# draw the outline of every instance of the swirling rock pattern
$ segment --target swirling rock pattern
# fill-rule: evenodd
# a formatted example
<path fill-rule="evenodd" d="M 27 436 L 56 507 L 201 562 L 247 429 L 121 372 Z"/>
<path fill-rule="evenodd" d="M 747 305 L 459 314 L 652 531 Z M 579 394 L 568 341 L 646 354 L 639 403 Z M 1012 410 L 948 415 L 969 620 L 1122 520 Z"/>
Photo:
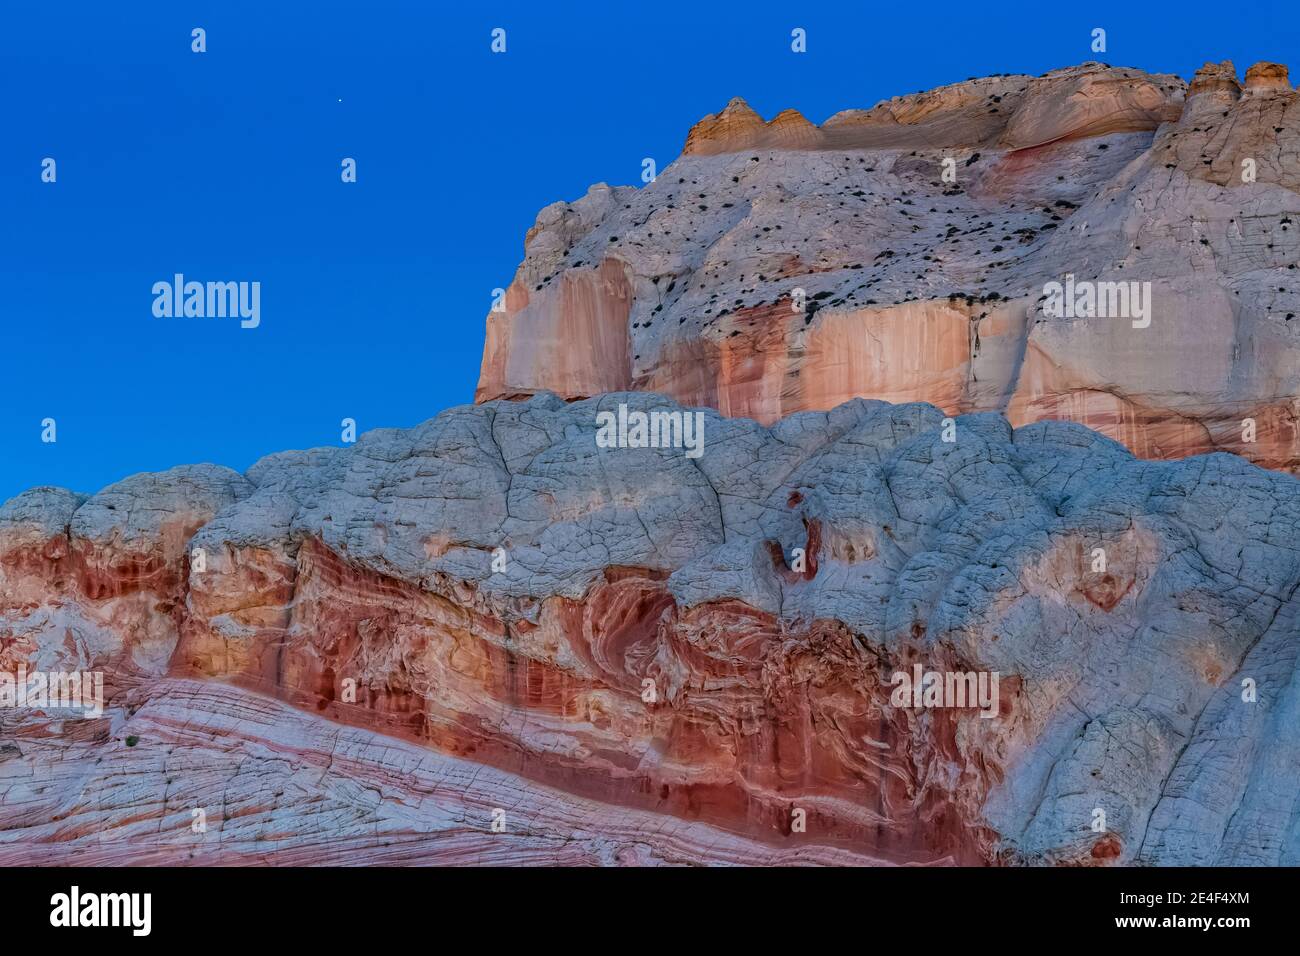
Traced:
<path fill-rule="evenodd" d="M 0 664 L 104 671 L 108 704 L 101 718 L 0 708 L 0 862 L 896 863 L 1300 863 L 1296 805 L 1297 648 L 1300 644 L 1300 481 L 1225 453 L 1153 462 L 1078 424 L 1045 421 L 1017 428 L 996 412 L 950 418 L 931 404 L 852 400 L 829 411 L 800 411 L 769 426 L 704 410 L 702 455 L 679 448 L 602 447 L 596 439 L 601 411 L 684 411 L 665 396 L 627 391 L 569 403 L 550 393 L 451 409 L 412 430 L 372 430 L 351 446 L 271 455 L 241 475 L 209 464 L 132 477 L 90 497 L 37 488 L 0 507 Z M 919 666 L 931 672 L 998 672 L 995 709 L 917 707 L 891 698 L 894 675 Z"/>

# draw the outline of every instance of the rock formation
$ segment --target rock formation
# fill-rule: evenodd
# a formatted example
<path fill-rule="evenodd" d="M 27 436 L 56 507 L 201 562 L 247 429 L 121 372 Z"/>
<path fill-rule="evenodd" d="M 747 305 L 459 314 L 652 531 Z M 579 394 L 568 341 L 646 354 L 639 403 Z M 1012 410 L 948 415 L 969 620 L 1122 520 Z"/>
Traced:
<path fill-rule="evenodd" d="M 502 313 L 490 315 L 478 404 L 453 408 L 413 429 L 378 429 L 349 446 L 272 454 L 244 473 L 200 464 L 131 477 L 90 496 L 43 486 L 0 506 L 0 864 L 592 863 L 597 864 L 1299 864 L 1300 503 L 1294 411 L 1298 322 L 1293 322 L 1297 135 L 1284 68 L 1261 63 L 1239 84 L 1230 64 L 1204 67 L 1192 82 L 1089 64 L 1043 76 L 979 79 L 811 124 L 791 111 L 767 124 L 738 100 L 691 131 L 684 156 L 644 190 L 600 188 L 542 211 Z M 1152 283 L 1151 316 L 1049 314 L 1050 285 L 1126 279 Z M 102 676 L 102 708 L 52 694 L 83 672 Z M 18 675 L 40 674 L 52 699 L 18 698 Z"/>
<path fill-rule="evenodd" d="M 1300 469 L 1300 276 L 1300 122 L 1285 67 L 1263 62 L 1248 69 L 1243 88 L 1228 62 L 1203 66 L 1189 86 L 1177 77 L 1089 64 L 1046 74 L 978 79 L 835 115 L 818 128 L 791 110 L 766 123 L 738 98 L 690 130 L 683 155 L 644 188 L 594 186 L 584 198 L 544 208 L 526 239 L 526 255 L 499 311 L 490 313 L 477 399 L 515 398 L 548 389 L 570 400 L 621 388 L 652 391 L 770 424 L 795 411 L 830 409 L 853 397 L 930 402 L 948 412 L 1003 411 L 1015 425 L 1046 419 L 1074 420 L 1105 433 L 1145 458 L 1178 458 L 1214 450 L 1233 451 L 1269 468 Z M 1111 314 L 1053 316 L 1044 311 L 1045 286 L 1070 277 L 1081 283 L 1135 283 L 1148 291 L 1149 325 Z"/>
<path fill-rule="evenodd" d="M 103 862 L 944 862 L 1293 863 L 1300 859 L 1293 793 L 1274 786 L 1297 766 L 1300 481 L 1222 453 L 1174 462 L 1149 462 L 1075 423 L 1043 422 L 1015 429 L 993 412 L 948 419 L 935 406 L 854 400 L 828 412 L 797 413 L 770 427 L 703 411 L 701 455 L 676 447 L 600 447 L 601 413 L 683 415 L 667 398 L 618 392 L 569 404 L 550 394 L 453 409 L 414 429 L 372 431 L 351 447 L 271 455 L 242 475 L 209 464 L 130 478 L 87 499 L 50 487 L 24 493 L 0 509 L 0 639 L 5 670 L 101 670 L 109 676 L 104 714 L 0 710 L 0 862 L 88 859 Z M 892 699 L 895 675 L 924 672 L 998 674 L 994 706 L 918 707 Z"/>

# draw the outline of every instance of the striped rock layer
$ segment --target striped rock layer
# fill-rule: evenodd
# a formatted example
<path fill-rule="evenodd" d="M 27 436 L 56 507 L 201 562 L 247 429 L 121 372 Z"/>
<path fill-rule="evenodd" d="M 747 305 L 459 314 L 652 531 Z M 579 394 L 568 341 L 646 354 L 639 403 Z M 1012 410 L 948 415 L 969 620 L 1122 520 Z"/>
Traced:
<path fill-rule="evenodd" d="M 101 672 L 105 709 L 95 717 L 53 707 L 0 707 L 0 863 L 1093 864 L 1300 863 L 1297 799 L 1300 621 L 1300 480 L 1225 453 L 1153 462 L 1076 423 L 1041 422 L 1017 428 L 988 411 L 949 419 L 934 405 L 852 400 L 829 411 L 798 412 L 768 426 L 632 391 L 567 403 L 553 393 L 455 408 L 413 429 L 370 431 L 352 446 L 273 454 L 242 474 L 209 464 L 134 476 L 89 497 L 58 488 L 34 488 L 0 507 L 0 671 Z M 700 415 L 701 448 L 602 446 L 599 422 L 622 405 L 624 414 Z M 896 674 L 997 674 L 992 707 L 895 697 Z"/>

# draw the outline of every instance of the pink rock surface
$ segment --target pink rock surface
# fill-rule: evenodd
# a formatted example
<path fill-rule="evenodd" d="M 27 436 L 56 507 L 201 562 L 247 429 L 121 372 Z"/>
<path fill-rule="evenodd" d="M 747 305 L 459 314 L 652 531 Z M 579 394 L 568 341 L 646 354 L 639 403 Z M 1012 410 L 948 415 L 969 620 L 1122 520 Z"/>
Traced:
<path fill-rule="evenodd" d="M 851 851 L 809 844 L 772 846 L 697 822 L 588 800 L 491 767 L 299 712 L 274 699 L 219 682 L 165 679 L 152 683 L 98 721 L 47 721 L 34 716 L 7 727 L 9 746 L 24 752 L 0 759 L 0 831 L 0 865 L 565 865 L 679 865 L 699 862 L 758 865 L 880 865 L 882 861 Z"/>

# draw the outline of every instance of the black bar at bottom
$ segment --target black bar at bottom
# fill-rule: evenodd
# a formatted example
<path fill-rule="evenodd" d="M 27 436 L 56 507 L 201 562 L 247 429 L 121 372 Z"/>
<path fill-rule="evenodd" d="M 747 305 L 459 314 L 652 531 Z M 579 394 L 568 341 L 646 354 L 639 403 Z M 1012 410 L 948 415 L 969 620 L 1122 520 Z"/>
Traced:
<path fill-rule="evenodd" d="M 326 941 L 330 945 L 393 945 L 412 933 L 434 945 L 452 945 L 462 933 L 532 943 L 589 945 L 658 938 L 665 944 L 709 927 L 730 946 L 746 938 L 769 946 L 787 933 L 830 942 L 827 933 L 865 933 L 864 942 L 894 931 L 901 937 L 974 933 L 970 941 L 1036 933 L 1040 941 L 1121 937 L 1185 939 L 1193 934 L 1228 945 L 1254 930 L 1286 930 L 1293 915 L 1287 908 L 1294 869 L 771 869 L 617 870 L 236 868 L 150 869 L 25 868 L 2 870 L 8 943 L 35 936 L 89 942 L 93 938 L 202 944 Z M 113 922 L 118 926 L 85 926 L 85 922 Z M 149 893 L 146 937 L 144 896 Z M 78 913 L 72 919 L 74 886 Z"/>

